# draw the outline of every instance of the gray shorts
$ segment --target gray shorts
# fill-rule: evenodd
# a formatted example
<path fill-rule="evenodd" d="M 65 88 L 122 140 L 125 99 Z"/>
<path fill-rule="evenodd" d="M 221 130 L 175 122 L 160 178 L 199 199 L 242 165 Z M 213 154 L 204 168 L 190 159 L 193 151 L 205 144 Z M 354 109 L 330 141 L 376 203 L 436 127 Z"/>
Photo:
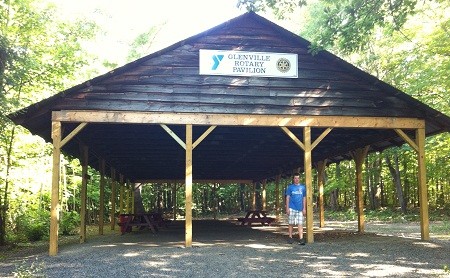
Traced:
<path fill-rule="evenodd" d="M 288 224 L 293 225 L 302 225 L 303 223 L 303 212 L 301 211 L 299 211 L 289 208 Z"/>

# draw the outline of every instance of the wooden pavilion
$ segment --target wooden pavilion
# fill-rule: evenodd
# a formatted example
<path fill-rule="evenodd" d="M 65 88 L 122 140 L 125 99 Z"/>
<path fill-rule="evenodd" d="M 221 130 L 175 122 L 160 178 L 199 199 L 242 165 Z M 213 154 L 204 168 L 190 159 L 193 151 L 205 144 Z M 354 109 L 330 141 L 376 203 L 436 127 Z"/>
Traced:
<path fill-rule="evenodd" d="M 10 115 L 13 121 L 53 144 L 53 176 L 50 239 L 50 255 L 56 255 L 58 250 L 59 172 L 61 151 L 79 158 L 83 166 L 82 203 L 86 196 L 86 173 L 88 165 L 99 170 L 103 179 L 109 167 L 112 179 L 129 182 L 184 180 L 186 196 L 186 247 L 192 245 L 192 185 L 194 181 L 227 181 L 252 182 L 275 177 L 281 173 L 291 173 L 293 169 L 300 168 L 304 171 L 307 190 L 307 242 L 313 242 L 313 213 L 312 166 L 316 167 L 320 178 L 327 164 L 346 159 L 355 159 L 357 175 L 358 231 L 364 231 L 362 188 L 362 165 L 366 154 L 407 143 L 417 152 L 422 240 L 429 239 L 427 192 L 424 153 L 425 137 L 447 131 L 450 127 L 450 118 L 326 51 L 313 56 L 308 50 L 309 42 L 260 16 L 253 12 L 248 12 L 215 27 L 71 88 Z M 319 177 L 319 198 L 322 194 L 323 182 Z M 323 207 L 321 207 L 321 223 L 323 223 Z M 104 184 L 101 180 L 101 199 Z"/>

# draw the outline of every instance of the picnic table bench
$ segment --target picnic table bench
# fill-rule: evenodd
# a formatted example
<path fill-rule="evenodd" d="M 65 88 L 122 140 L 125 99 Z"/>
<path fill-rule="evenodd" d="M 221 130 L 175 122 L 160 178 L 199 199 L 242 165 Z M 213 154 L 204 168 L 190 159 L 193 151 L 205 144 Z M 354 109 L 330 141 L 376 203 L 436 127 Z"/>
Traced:
<path fill-rule="evenodd" d="M 266 216 L 268 215 L 266 211 L 256 210 L 249 210 L 251 211 L 247 211 L 247 213 L 245 217 L 239 217 L 238 219 L 241 223 L 241 225 L 246 225 L 244 224 L 250 225 L 253 223 L 261 223 L 261 225 L 271 225 L 275 220 L 275 218 Z"/>
<path fill-rule="evenodd" d="M 155 221 L 155 216 L 150 213 L 137 213 L 133 214 L 121 214 L 120 216 L 120 220 L 118 224 L 121 228 L 121 232 L 123 236 L 126 232 L 130 232 L 132 231 L 132 227 L 139 227 L 140 229 L 149 228 L 153 233 L 157 233 L 158 231 L 158 227 L 159 225 L 157 221 Z"/>

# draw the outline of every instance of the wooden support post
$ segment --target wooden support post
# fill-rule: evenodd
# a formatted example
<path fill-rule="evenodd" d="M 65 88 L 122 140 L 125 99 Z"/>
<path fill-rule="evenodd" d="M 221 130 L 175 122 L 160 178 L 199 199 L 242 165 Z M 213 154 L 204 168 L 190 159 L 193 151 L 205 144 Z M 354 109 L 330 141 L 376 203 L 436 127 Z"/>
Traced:
<path fill-rule="evenodd" d="M 186 159 L 185 192 L 185 198 L 186 196 L 185 204 L 186 210 L 185 215 L 185 247 L 192 247 L 192 193 L 193 169 L 192 152 L 193 148 L 192 137 L 192 125 L 186 125 Z"/>
<path fill-rule="evenodd" d="M 130 199 L 131 211 L 129 212 L 134 213 L 135 213 L 134 204 L 134 193 L 135 195 L 134 191 L 136 190 L 136 183 L 132 183 L 131 186 L 130 191 L 131 189 L 130 195 L 131 201 Z"/>
<path fill-rule="evenodd" d="M 280 183 L 281 176 L 280 174 L 276 176 L 275 185 L 276 185 L 275 190 L 276 198 L 275 202 L 276 210 L 276 221 L 278 222 L 280 218 Z"/>
<path fill-rule="evenodd" d="M 267 181 L 265 178 L 262 183 L 262 210 L 266 211 L 266 189 Z"/>
<path fill-rule="evenodd" d="M 429 229 L 429 224 L 428 201 L 427 191 L 426 176 L 426 172 L 425 149 L 425 128 L 420 128 L 416 130 L 416 143 L 418 147 L 418 159 L 419 197 L 420 206 L 421 234 L 421 240 L 430 240 Z"/>
<path fill-rule="evenodd" d="M 122 214 L 126 211 L 124 210 L 125 204 L 125 199 L 126 201 L 125 194 L 124 181 L 124 177 L 121 173 L 119 176 L 119 177 L 120 196 L 119 197 L 119 214 Z"/>
<path fill-rule="evenodd" d="M 358 149 L 352 153 L 353 159 L 355 160 L 356 174 L 356 198 L 358 218 L 358 232 L 363 233 L 365 229 L 364 217 L 364 213 L 363 190 L 363 183 L 362 168 L 370 146 L 366 146 L 366 147 L 362 149 Z"/>
<path fill-rule="evenodd" d="M 217 200 L 216 191 L 217 183 L 213 183 L 213 190 L 212 194 L 213 196 L 212 195 L 213 203 L 213 212 L 214 220 L 218 219 L 217 218 Z"/>
<path fill-rule="evenodd" d="M 80 202 L 80 233 L 79 231 L 80 239 L 80 243 L 84 243 L 86 240 L 86 227 L 87 205 L 87 191 L 88 169 L 88 148 L 86 145 L 82 144 L 80 146 L 81 155 L 82 177 L 81 191 Z"/>
<path fill-rule="evenodd" d="M 131 185 L 131 213 L 134 214 L 135 212 L 135 192 L 136 184 L 134 183 L 132 184 Z"/>
<path fill-rule="evenodd" d="M 115 222 L 116 200 L 116 172 L 114 168 L 111 168 L 111 204 L 110 217 L 111 223 L 110 221 L 111 229 L 111 230 L 115 230 Z"/>
<path fill-rule="evenodd" d="M 177 204 L 177 187 L 178 189 L 177 183 L 174 183 L 172 187 L 172 192 L 173 208 L 173 220 L 175 221 L 177 218 L 177 213 L 178 209 Z"/>
<path fill-rule="evenodd" d="M 129 214 L 130 212 L 130 207 L 131 194 L 130 185 L 130 181 L 131 180 L 127 179 L 125 185 L 125 213 Z"/>
<path fill-rule="evenodd" d="M 313 224 L 313 198 L 312 175 L 312 156 L 311 133 L 311 127 L 304 127 L 304 169 L 305 173 L 306 193 L 306 199 L 307 203 L 306 206 L 307 210 L 306 221 L 306 239 L 308 243 L 314 243 Z"/>
<path fill-rule="evenodd" d="M 52 124 L 53 155 L 52 185 L 51 196 L 50 228 L 49 249 L 49 256 L 55 256 L 58 252 L 58 236 L 59 214 L 59 193 L 60 171 L 60 156 L 61 152 L 60 148 L 61 136 L 61 122 L 57 121 L 53 121 Z"/>
<path fill-rule="evenodd" d="M 325 226 L 324 221 L 324 198 L 323 194 L 324 190 L 324 180 L 325 176 L 326 160 L 322 161 L 319 161 L 318 164 L 317 170 L 318 180 L 319 200 L 319 227 L 323 228 Z"/>
<path fill-rule="evenodd" d="M 256 210 L 256 182 L 253 182 L 252 199 L 252 210 Z"/>
<path fill-rule="evenodd" d="M 100 183 L 99 210 L 99 235 L 103 235 L 104 233 L 104 213 L 105 203 L 104 199 L 105 195 L 105 173 L 106 163 L 104 159 L 100 159 Z"/>

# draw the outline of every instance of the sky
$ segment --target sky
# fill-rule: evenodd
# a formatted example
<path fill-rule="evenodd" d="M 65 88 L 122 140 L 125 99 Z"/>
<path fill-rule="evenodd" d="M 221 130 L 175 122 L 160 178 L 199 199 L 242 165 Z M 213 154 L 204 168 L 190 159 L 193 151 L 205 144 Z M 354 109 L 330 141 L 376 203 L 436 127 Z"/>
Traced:
<path fill-rule="evenodd" d="M 153 26 L 165 24 L 163 30 L 157 38 L 151 52 L 161 49 L 186 38 L 206 30 L 245 12 L 236 7 L 236 0 L 113 0 L 49 0 L 57 5 L 60 11 L 60 16 L 65 19 L 85 18 L 96 21 L 102 28 L 103 33 L 99 34 L 93 46 L 101 57 L 110 60 L 123 60 L 128 53 L 130 43 L 140 34 L 146 32 Z"/>
<path fill-rule="evenodd" d="M 147 31 L 153 26 L 165 25 L 154 42 L 148 54 L 216 26 L 246 12 L 236 7 L 237 0 L 78 0 L 74 1 L 68 0 L 46 0 L 56 4 L 60 11 L 60 17 L 66 19 L 85 18 L 96 21 L 103 31 L 92 44 L 90 48 L 100 59 L 116 63 L 120 66 L 126 63 L 126 57 L 129 51 L 129 45 L 138 35 Z M 271 20 L 275 20 L 272 14 L 260 14 Z"/>

